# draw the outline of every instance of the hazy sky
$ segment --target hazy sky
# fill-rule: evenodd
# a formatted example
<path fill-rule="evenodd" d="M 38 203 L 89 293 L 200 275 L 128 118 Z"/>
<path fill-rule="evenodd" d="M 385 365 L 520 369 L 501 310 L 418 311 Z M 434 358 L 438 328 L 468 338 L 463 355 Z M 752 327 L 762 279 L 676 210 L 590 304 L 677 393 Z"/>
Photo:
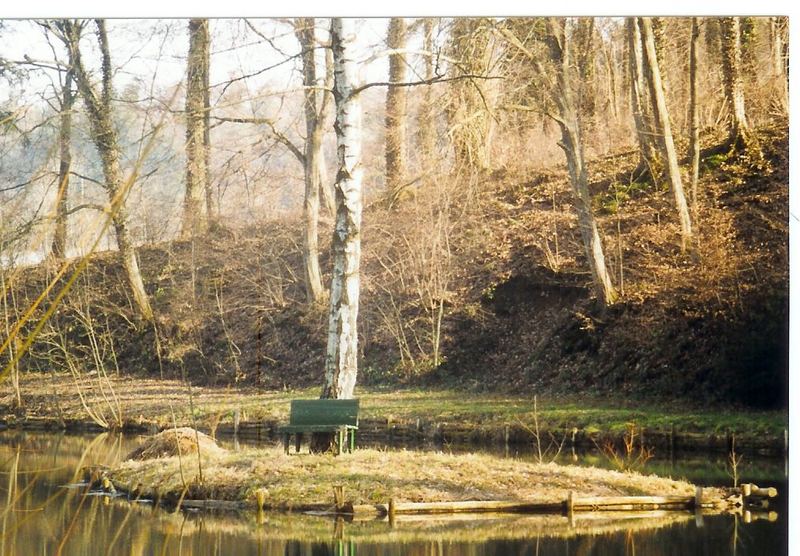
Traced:
<path fill-rule="evenodd" d="M 244 20 L 231 18 L 211 20 L 212 46 L 211 79 L 212 87 L 239 75 L 254 75 L 247 80 L 248 89 L 259 89 L 267 84 L 276 89 L 296 87 L 300 80 L 298 60 L 281 63 L 287 55 L 297 54 L 299 47 L 289 26 L 274 19 L 249 19 L 255 28 L 273 41 L 280 53 L 250 28 Z M 155 90 L 163 90 L 183 80 L 185 76 L 188 39 L 186 19 L 112 19 L 107 22 L 112 61 L 115 68 L 114 85 L 118 92 L 133 82 L 141 88 L 149 89 L 154 79 Z M 64 60 L 65 54 L 57 40 L 51 39 L 52 49 L 40 27 L 32 20 L 6 20 L 0 35 L 0 56 L 17 62 L 27 56 L 34 60 L 53 60 L 53 50 Z M 384 49 L 387 19 L 358 19 L 357 49 L 363 60 Z M 385 80 L 387 60 L 384 55 L 363 65 L 362 76 L 364 80 Z M 42 74 L 32 73 L 28 82 L 21 85 L 28 98 L 47 88 L 50 80 Z M 92 25 L 87 30 L 82 45 L 87 57 L 87 66 L 96 68 L 96 45 Z M 10 93 L 6 83 L 0 85 L 0 101 L 5 100 Z M 324 36 L 328 20 L 319 20 L 318 36 Z M 216 86 L 212 98 L 222 90 Z"/>

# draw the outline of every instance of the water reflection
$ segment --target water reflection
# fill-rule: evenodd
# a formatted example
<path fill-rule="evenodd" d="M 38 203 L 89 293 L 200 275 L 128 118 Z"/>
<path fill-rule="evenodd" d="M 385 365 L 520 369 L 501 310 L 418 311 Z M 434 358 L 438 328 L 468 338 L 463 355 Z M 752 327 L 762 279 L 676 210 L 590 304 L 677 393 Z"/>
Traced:
<path fill-rule="evenodd" d="M 0 440 L 0 505 L 2 532 L 0 551 L 4 554 L 127 555 L 162 554 L 354 555 L 467 556 L 576 554 L 581 555 L 786 554 L 786 511 L 779 507 L 779 520 L 773 523 L 764 520 L 746 524 L 734 516 L 707 516 L 699 519 L 692 515 L 660 512 L 643 517 L 620 519 L 619 515 L 577 515 L 572 523 L 562 516 L 534 516 L 401 520 L 394 523 L 333 520 L 328 517 L 246 513 L 228 514 L 171 511 L 144 503 L 89 495 L 80 470 L 85 465 L 113 465 L 137 444 L 135 438 L 106 434 L 90 437 L 51 434 L 0 434 Z M 754 483 L 772 484 L 763 477 L 753 476 Z M 785 493 L 785 484 L 777 485 Z"/>

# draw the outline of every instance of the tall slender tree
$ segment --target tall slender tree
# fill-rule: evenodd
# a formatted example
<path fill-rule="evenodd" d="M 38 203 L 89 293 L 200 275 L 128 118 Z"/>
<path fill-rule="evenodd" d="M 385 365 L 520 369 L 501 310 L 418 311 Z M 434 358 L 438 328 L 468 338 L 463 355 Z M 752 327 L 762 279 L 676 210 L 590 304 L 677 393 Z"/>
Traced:
<path fill-rule="evenodd" d="M 451 84 L 447 109 L 450 130 L 449 133 L 453 146 L 457 168 L 470 168 L 487 171 L 491 166 L 492 130 L 492 116 L 483 80 L 475 79 L 456 79 Z M 491 58 L 491 41 L 490 22 L 481 18 L 458 18 L 453 23 L 450 33 L 449 54 L 451 59 L 450 70 L 452 78 L 467 75 L 483 76 L 489 74 Z"/>
<path fill-rule="evenodd" d="M 336 104 L 335 126 L 339 167 L 335 187 L 336 204 L 337 208 L 332 248 L 334 257 L 331 287 L 328 335 L 325 365 L 325 377 L 322 398 L 352 398 L 357 376 L 358 344 L 358 317 L 360 286 L 360 269 L 362 202 L 362 178 L 363 170 L 361 166 L 362 122 L 360 102 L 355 88 L 357 72 L 354 49 L 356 33 L 355 22 L 349 18 L 333 18 L 331 25 L 331 37 L 335 70 L 334 97 Z"/>
<path fill-rule="evenodd" d="M 318 236 L 320 201 L 320 191 L 326 186 L 322 182 L 324 163 L 322 152 L 322 142 L 328 103 L 326 92 L 318 90 L 317 76 L 315 18 L 302 18 L 295 21 L 295 34 L 301 47 L 301 56 L 303 68 L 304 98 L 304 107 L 306 126 L 306 137 L 303 159 L 305 188 L 304 197 L 304 213 L 305 226 L 303 255 L 304 259 L 306 294 L 309 303 L 319 303 L 323 298 L 324 291 L 319 264 Z"/>
<path fill-rule="evenodd" d="M 642 49 L 642 44 L 639 29 L 635 18 L 630 17 L 625 20 L 627 47 L 631 105 L 637 139 L 639 146 L 640 160 L 634 175 L 648 174 L 655 180 L 660 174 L 661 164 L 658 155 L 652 116 L 649 106 L 649 98 L 646 87 Z"/>
<path fill-rule="evenodd" d="M 727 17 L 721 19 L 721 39 L 723 70 L 723 80 L 725 95 L 729 107 L 730 115 L 729 139 L 732 147 L 741 150 L 747 146 L 749 138 L 749 127 L 746 114 L 744 91 L 742 77 L 742 63 L 740 17 Z"/>
<path fill-rule="evenodd" d="M 386 95 L 385 124 L 385 158 L 386 186 L 388 191 L 393 194 L 397 193 L 404 186 L 407 176 L 407 96 L 405 87 L 388 85 Z M 387 34 L 387 46 L 391 53 L 389 57 L 389 83 L 404 83 L 407 79 L 407 65 L 406 57 L 403 51 L 406 45 L 407 26 L 404 17 L 390 18 Z"/>
<path fill-rule="evenodd" d="M 539 22 L 535 36 L 544 42 L 547 48 L 548 64 L 539 53 L 531 49 L 507 27 L 502 33 L 511 44 L 521 51 L 533 66 L 537 79 L 546 89 L 556 113 L 548 113 L 558 124 L 561 131 L 561 140 L 559 144 L 565 155 L 573 193 L 573 205 L 576 212 L 587 261 L 591 271 L 593 287 L 598 300 L 606 306 L 614 303 L 618 295 L 612 283 L 605 261 L 604 250 L 592 209 L 579 113 L 574 96 L 576 85 L 575 66 L 573 62 L 570 30 L 566 18 L 548 18 L 543 22 Z"/>
<path fill-rule="evenodd" d="M 181 233 L 182 237 L 191 237 L 204 233 L 208 227 L 208 206 L 211 200 L 208 176 L 208 146 L 209 108 L 208 104 L 209 34 L 209 23 L 207 19 L 191 19 L 188 24 L 189 32 L 189 47 L 187 65 L 187 79 L 185 111 L 186 115 L 186 167 L 184 209 Z"/>
<path fill-rule="evenodd" d="M 699 178 L 700 145 L 699 136 L 698 84 L 698 45 L 700 34 L 700 18 L 693 16 L 690 39 L 690 61 L 689 65 L 690 103 L 690 147 L 691 169 L 691 198 L 693 219 L 697 222 L 697 186 Z"/>
<path fill-rule="evenodd" d="M 152 320 L 153 312 L 144 287 L 133 242 L 130 236 L 128 215 L 125 204 L 126 194 L 133 179 L 133 174 L 126 181 L 120 163 L 121 152 L 119 147 L 118 134 L 113 120 L 112 91 L 112 66 L 105 20 L 98 18 L 95 22 L 98 45 L 101 56 L 101 86 L 99 92 L 92 83 L 83 62 L 80 43 L 84 23 L 70 20 L 58 20 L 55 25 L 69 52 L 70 65 L 73 70 L 77 87 L 87 109 L 91 136 L 101 160 L 104 177 L 104 187 L 108 196 L 111 215 L 120 254 L 135 307 L 143 320 Z"/>
<path fill-rule="evenodd" d="M 638 18 L 641 33 L 644 45 L 644 57 L 653 113 L 658 127 L 658 136 L 661 145 L 663 158 L 666 164 L 666 172 L 673 194 L 674 202 L 679 218 L 681 229 L 681 241 L 682 249 L 686 249 L 690 245 L 692 238 L 692 231 L 691 220 L 686 200 L 672 134 L 669 114 L 662 82 L 653 32 L 649 18 Z"/>
<path fill-rule="evenodd" d="M 67 246 L 67 231 L 69 204 L 69 188 L 72 159 L 71 145 L 72 139 L 72 112 L 76 93 L 73 89 L 73 72 L 71 68 L 65 72 L 61 86 L 61 96 L 59 110 L 59 156 L 58 191 L 56 203 L 55 226 L 51 250 L 54 257 L 61 260 L 66 256 Z"/>
<path fill-rule="evenodd" d="M 421 152 L 420 158 L 424 173 L 435 156 L 436 146 L 436 131 L 435 126 L 436 116 L 433 101 L 433 84 L 423 85 L 421 104 L 418 119 L 419 138 L 418 147 Z M 423 51 L 424 77 L 426 81 L 431 82 L 434 77 L 434 39 L 435 19 L 426 17 L 423 21 Z"/>

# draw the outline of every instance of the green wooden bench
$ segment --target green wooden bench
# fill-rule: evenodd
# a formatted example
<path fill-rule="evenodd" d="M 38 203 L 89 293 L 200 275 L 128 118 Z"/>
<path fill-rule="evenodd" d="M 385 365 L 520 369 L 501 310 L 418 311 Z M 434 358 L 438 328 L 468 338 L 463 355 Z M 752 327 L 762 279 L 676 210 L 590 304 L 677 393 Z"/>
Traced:
<path fill-rule="evenodd" d="M 304 433 L 334 433 L 334 437 L 337 455 L 346 450 L 352 452 L 355 446 L 355 434 L 358 427 L 358 421 L 359 399 L 313 399 L 311 400 L 291 400 L 289 424 L 278 428 L 278 434 L 282 434 L 285 453 L 289 453 L 290 436 L 295 435 L 295 450 L 299 453 Z"/>

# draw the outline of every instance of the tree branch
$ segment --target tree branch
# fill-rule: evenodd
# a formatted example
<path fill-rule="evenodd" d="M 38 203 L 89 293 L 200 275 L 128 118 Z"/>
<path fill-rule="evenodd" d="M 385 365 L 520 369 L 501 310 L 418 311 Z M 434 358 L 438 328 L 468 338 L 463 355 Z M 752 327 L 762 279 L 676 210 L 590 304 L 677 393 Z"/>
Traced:
<path fill-rule="evenodd" d="M 479 79 L 487 80 L 504 79 L 502 76 L 492 76 L 473 74 L 465 74 L 452 77 L 445 77 L 440 75 L 432 78 L 413 82 L 372 82 L 353 89 L 352 94 L 355 95 L 360 93 L 367 89 L 374 87 L 386 86 L 397 87 L 409 87 L 423 85 L 427 85 L 470 79 L 470 80 Z"/>
<path fill-rule="evenodd" d="M 305 165 L 305 155 L 291 140 L 282 133 L 276 129 L 275 125 L 273 120 L 266 118 L 236 118 L 212 116 L 212 118 L 220 122 L 268 125 L 273 136 L 289 150 L 299 160 L 301 164 Z"/>

